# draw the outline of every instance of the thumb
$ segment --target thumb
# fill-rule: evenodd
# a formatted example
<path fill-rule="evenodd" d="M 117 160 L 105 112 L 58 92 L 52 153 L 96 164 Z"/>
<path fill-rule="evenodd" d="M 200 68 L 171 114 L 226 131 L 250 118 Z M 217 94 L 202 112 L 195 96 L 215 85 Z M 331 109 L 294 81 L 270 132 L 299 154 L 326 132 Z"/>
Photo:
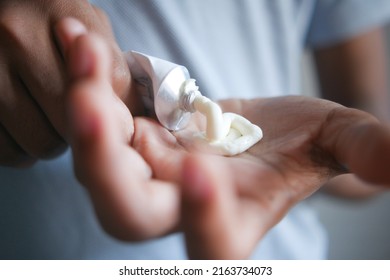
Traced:
<path fill-rule="evenodd" d="M 126 57 L 121 51 L 112 33 L 108 20 L 102 11 L 96 9 L 99 20 L 91 21 L 95 24 L 88 24 L 90 30 L 103 37 L 110 47 L 111 56 L 110 57 L 112 63 L 110 65 L 111 77 L 110 81 L 114 91 L 118 97 L 122 100 L 134 115 L 140 115 L 144 114 L 143 104 L 140 96 L 136 94 L 135 89 L 132 85 L 130 72 L 128 68 Z M 54 31 L 61 52 L 66 61 L 68 61 L 70 55 L 70 51 L 75 40 L 81 35 L 89 33 L 87 27 L 80 21 L 74 18 L 64 18 L 57 22 L 55 26 Z"/>
<path fill-rule="evenodd" d="M 96 83 L 107 83 L 111 84 L 111 56 L 107 46 L 101 38 L 94 34 L 85 34 L 76 38 L 74 43 L 69 51 L 69 60 L 68 64 L 70 76 L 77 81 L 84 80 Z"/>
<path fill-rule="evenodd" d="M 72 79 L 68 95 L 68 102 L 69 130 L 72 140 L 77 140 L 82 142 L 83 139 L 89 141 L 89 135 L 91 127 L 98 129 L 97 125 L 99 122 L 103 131 L 109 128 L 113 131 L 107 134 L 112 138 L 118 137 L 125 143 L 129 143 L 133 132 L 133 122 L 128 110 L 115 94 L 111 85 L 111 53 L 105 41 L 95 34 L 84 34 L 76 38 L 70 47 L 68 63 L 69 74 Z"/>
<path fill-rule="evenodd" d="M 341 107 L 340 109 L 334 110 L 323 127 L 323 132 L 320 138 L 320 144 L 332 153 L 338 161 L 346 165 L 349 170 L 365 181 L 375 184 L 388 186 L 390 183 L 389 169 L 390 159 L 390 129 L 377 121 L 374 117 L 364 112 L 358 110 Z"/>

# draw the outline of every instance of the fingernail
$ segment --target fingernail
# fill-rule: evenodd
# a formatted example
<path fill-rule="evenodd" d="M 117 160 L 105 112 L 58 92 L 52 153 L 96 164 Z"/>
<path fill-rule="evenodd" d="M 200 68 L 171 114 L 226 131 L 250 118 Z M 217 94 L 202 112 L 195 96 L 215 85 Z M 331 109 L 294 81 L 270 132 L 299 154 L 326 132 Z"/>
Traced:
<path fill-rule="evenodd" d="M 79 35 L 87 33 L 87 30 L 85 26 L 78 20 L 74 18 L 67 18 L 66 20 L 65 18 L 65 23 L 66 31 L 70 34 L 74 36 L 76 35 L 79 36 Z"/>

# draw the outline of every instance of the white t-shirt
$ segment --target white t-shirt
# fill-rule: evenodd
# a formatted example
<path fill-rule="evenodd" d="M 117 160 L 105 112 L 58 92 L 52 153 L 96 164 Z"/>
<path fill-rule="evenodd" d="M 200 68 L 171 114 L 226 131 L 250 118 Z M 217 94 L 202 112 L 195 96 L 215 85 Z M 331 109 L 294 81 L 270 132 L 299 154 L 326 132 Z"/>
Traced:
<path fill-rule="evenodd" d="M 234 97 L 246 98 L 275 96 L 300 93 L 300 68 L 301 54 L 306 46 L 317 47 L 332 44 L 383 23 L 390 17 L 390 1 L 384 0 L 240 0 L 184 0 L 124 1 L 95 0 L 94 2 L 108 13 L 120 46 L 124 51 L 132 49 L 184 65 L 189 69 L 192 77 L 196 79 L 202 93 L 214 99 Z M 181 259 L 186 257 L 182 234 L 176 234 L 156 240 L 138 243 L 126 243 L 115 240 L 103 232 L 97 221 L 85 190 L 78 184 L 73 174 L 69 151 L 57 159 L 39 162 L 30 169 L 20 170 L 0 167 L 0 259 Z M 252 258 L 269 259 L 317 259 L 326 258 L 327 245 L 326 236 L 315 215 L 304 202 L 292 209 L 280 223 L 270 230 L 253 254 Z"/>

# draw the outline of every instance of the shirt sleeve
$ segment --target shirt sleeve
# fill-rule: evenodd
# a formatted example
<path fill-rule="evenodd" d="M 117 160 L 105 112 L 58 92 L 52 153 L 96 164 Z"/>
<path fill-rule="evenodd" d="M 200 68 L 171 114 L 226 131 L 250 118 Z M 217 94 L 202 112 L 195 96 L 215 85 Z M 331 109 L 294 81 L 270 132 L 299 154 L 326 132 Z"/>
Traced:
<path fill-rule="evenodd" d="M 376 27 L 385 25 L 390 19 L 390 0 L 316 0 L 312 15 L 312 19 L 307 34 L 306 42 L 309 47 L 322 47 L 332 45 L 353 37 L 363 32 L 367 31 Z"/>

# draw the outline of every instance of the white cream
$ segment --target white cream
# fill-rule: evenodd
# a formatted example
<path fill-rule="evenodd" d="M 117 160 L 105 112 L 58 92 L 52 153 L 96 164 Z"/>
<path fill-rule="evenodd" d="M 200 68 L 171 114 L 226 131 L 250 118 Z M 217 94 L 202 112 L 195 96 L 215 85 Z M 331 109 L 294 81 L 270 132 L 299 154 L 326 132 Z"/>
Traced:
<path fill-rule="evenodd" d="M 236 155 L 245 151 L 258 142 L 263 136 L 261 129 L 240 115 L 232 113 L 223 113 L 219 105 L 213 102 L 198 91 L 198 88 L 195 84 L 195 80 L 189 78 L 183 85 L 184 102 L 188 103 L 183 106 L 192 112 L 198 111 L 206 117 L 206 131 L 194 135 L 195 147 L 200 151 L 223 155 L 230 156 Z"/>

